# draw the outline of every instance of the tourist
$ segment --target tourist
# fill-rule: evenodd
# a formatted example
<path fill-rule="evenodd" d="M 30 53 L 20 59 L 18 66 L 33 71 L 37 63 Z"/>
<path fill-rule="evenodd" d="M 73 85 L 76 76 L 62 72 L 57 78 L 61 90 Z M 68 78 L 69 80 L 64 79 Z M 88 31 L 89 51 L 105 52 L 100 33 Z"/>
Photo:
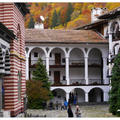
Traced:
<path fill-rule="evenodd" d="M 67 111 L 67 106 L 68 104 L 67 99 L 64 103 L 65 108 Z"/>
<path fill-rule="evenodd" d="M 81 117 L 81 112 L 82 112 L 80 108 L 78 107 L 80 106 L 76 106 L 76 113 L 75 111 L 76 117 Z"/>
<path fill-rule="evenodd" d="M 76 105 L 77 101 L 77 97 L 78 96 L 74 95 L 74 105 Z"/>
<path fill-rule="evenodd" d="M 58 101 L 56 101 L 56 108 L 58 111 Z"/>
<path fill-rule="evenodd" d="M 44 100 L 42 104 L 43 106 L 43 110 L 45 110 L 46 104 L 46 102 Z"/>
<path fill-rule="evenodd" d="M 52 110 L 53 104 L 53 102 L 51 98 L 50 100 L 50 110 Z"/>
<path fill-rule="evenodd" d="M 62 99 L 61 102 L 61 110 L 64 109 L 64 103 Z"/>
<path fill-rule="evenodd" d="M 68 117 L 73 117 L 73 113 L 71 107 L 70 105 L 67 112 L 68 112 Z"/>

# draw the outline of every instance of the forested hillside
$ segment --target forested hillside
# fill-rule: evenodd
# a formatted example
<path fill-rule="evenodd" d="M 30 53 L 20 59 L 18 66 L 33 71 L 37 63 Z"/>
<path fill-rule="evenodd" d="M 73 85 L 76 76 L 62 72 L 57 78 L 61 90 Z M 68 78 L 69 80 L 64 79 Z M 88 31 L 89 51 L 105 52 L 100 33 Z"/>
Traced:
<path fill-rule="evenodd" d="M 31 15 L 29 14 L 26 15 L 25 22 L 25 27 L 28 28 L 33 28 L 35 22 L 41 22 L 40 16 L 42 15 L 45 18 L 44 23 L 44 28 L 47 29 L 72 29 L 78 26 L 81 26 L 90 22 L 91 20 L 91 9 L 94 7 L 101 7 L 105 8 L 105 7 L 109 10 L 111 10 L 119 6 L 120 6 L 120 3 L 26 3 L 28 7 L 30 10 Z"/>

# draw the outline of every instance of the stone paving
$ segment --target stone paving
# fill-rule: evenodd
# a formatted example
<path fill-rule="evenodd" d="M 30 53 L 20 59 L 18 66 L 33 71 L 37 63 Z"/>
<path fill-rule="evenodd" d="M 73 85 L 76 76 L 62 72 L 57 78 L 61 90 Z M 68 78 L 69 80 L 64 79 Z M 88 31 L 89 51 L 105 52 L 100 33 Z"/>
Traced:
<path fill-rule="evenodd" d="M 109 113 L 108 108 L 109 110 L 109 105 L 107 104 L 103 105 L 105 104 L 102 105 L 101 104 L 97 105 L 79 105 L 82 111 L 82 113 L 81 117 L 85 118 L 86 117 L 109 117 L 104 114 Z M 46 117 L 52 118 L 50 117 L 54 118 L 59 117 L 57 118 L 62 117 L 68 117 L 67 110 L 61 110 L 60 105 L 58 109 L 59 110 L 44 110 L 44 111 L 41 109 L 29 109 L 27 110 L 27 114 L 38 114 L 42 116 L 46 115 Z M 76 117 L 75 112 L 76 106 L 72 105 L 72 109 L 74 116 L 75 117 Z M 113 117 L 115 116 L 110 116 Z"/>

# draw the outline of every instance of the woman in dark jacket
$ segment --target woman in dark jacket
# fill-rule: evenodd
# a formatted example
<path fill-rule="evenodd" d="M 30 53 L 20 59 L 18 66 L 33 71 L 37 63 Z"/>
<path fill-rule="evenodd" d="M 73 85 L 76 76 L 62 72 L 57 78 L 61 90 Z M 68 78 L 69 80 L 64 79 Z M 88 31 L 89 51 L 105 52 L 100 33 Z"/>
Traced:
<path fill-rule="evenodd" d="M 67 112 L 68 112 L 68 117 L 73 117 L 73 113 L 71 107 L 70 105 Z"/>

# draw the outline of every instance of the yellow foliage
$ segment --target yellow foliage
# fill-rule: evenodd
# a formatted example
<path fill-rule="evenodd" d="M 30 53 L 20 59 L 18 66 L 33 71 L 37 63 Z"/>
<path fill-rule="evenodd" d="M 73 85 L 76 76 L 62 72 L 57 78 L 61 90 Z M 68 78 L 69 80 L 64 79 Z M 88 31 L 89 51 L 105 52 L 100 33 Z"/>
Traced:
<path fill-rule="evenodd" d="M 61 23 L 60 25 L 55 27 L 54 29 L 64 29 L 64 27 Z"/>
<path fill-rule="evenodd" d="M 74 11 L 82 10 L 81 9 L 83 4 L 81 3 L 76 3 L 74 6 Z"/>
<path fill-rule="evenodd" d="M 94 5 L 90 5 L 86 8 L 90 10 L 94 7 Z"/>

